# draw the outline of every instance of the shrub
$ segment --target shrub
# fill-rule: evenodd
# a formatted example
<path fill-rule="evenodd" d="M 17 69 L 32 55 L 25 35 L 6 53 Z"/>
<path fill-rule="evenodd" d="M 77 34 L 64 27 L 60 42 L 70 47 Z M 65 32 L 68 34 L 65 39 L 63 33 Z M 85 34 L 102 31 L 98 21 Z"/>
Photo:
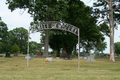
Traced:
<path fill-rule="evenodd" d="M 14 44 L 12 48 L 12 53 L 18 53 L 16 52 L 20 51 L 20 49 L 18 45 L 16 44 Z"/>

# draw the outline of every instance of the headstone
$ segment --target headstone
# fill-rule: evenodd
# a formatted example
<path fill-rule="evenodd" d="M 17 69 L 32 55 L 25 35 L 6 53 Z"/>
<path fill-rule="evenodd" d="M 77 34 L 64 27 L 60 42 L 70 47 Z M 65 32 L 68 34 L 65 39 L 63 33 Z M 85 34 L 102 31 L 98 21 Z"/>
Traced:
<path fill-rule="evenodd" d="M 75 58 L 77 56 L 74 54 L 70 56 L 72 57 L 70 58 Z"/>
<path fill-rule="evenodd" d="M 8 54 L 7 52 L 5 57 L 11 58 L 9 51 Z"/>
<path fill-rule="evenodd" d="M 84 56 L 87 57 L 91 55 L 89 53 L 85 53 Z"/>
<path fill-rule="evenodd" d="M 84 57 L 84 59 L 87 59 L 87 57 Z"/>
<path fill-rule="evenodd" d="M 59 59 L 59 57 L 56 57 L 56 59 Z"/>
<path fill-rule="evenodd" d="M 80 56 L 85 56 L 85 52 L 80 52 Z"/>
<path fill-rule="evenodd" d="M 117 57 L 119 56 L 115 53 L 114 56 Z"/>
<path fill-rule="evenodd" d="M 72 60 L 70 56 L 71 55 L 67 55 L 67 59 L 70 60 Z"/>
<path fill-rule="evenodd" d="M 48 62 L 52 62 L 52 59 L 54 58 L 50 57 L 46 57 L 46 59 Z"/>
<path fill-rule="evenodd" d="M 72 60 L 70 55 L 67 55 L 67 52 L 64 50 L 61 56 L 63 59 L 64 60 Z"/>
<path fill-rule="evenodd" d="M 23 52 L 21 52 L 21 55 L 23 55 Z"/>
<path fill-rule="evenodd" d="M 54 52 L 51 52 L 50 54 L 51 56 L 54 55 Z"/>
<path fill-rule="evenodd" d="M 79 55 L 76 53 L 73 54 L 77 57 Z"/>
<path fill-rule="evenodd" d="M 18 57 L 20 55 L 20 51 L 18 51 L 17 53 Z"/>
<path fill-rule="evenodd" d="M 30 57 L 31 59 L 30 54 L 26 54 L 28 55 L 24 58 L 26 59 L 30 59 Z"/>
<path fill-rule="evenodd" d="M 29 55 L 32 57 L 34 57 L 34 54 L 32 53 Z"/>
<path fill-rule="evenodd" d="M 72 60 L 70 56 L 71 55 L 64 54 L 63 56 L 63 60 Z"/>
<path fill-rule="evenodd" d="M 83 59 L 83 57 L 79 57 L 79 59 Z"/>
<path fill-rule="evenodd" d="M 104 57 L 108 56 L 106 55 L 108 54 L 104 54 Z"/>
<path fill-rule="evenodd" d="M 64 53 L 62 53 L 60 57 L 63 58 L 64 58 Z"/>
<path fill-rule="evenodd" d="M 39 57 L 43 56 L 42 55 L 41 51 L 37 51 L 37 52 L 36 56 Z"/>
<path fill-rule="evenodd" d="M 100 53 L 99 56 L 100 57 L 105 57 L 105 54 L 104 53 Z"/>
<path fill-rule="evenodd" d="M 14 56 L 18 56 L 18 53 L 14 53 Z"/>
<path fill-rule="evenodd" d="M 99 57 L 99 54 L 95 54 L 96 57 Z"/>
<path fill-rule="evenodd" d="M 88 56 L 86 61 L 95 61 L 94 58 L 94 56 Z"/>
<path fill-rule="evenodd" d="M 19 50 L 17 53 L 14 53 L 14 56 L 19 56 L 20 52 Z"/>
<path fill-rule="evenodd" d="M 67 58 L 67 52 L 64 50 L 61 56 L 62 58 L 63 56 L 63 59 Z"/>
<path fill-rule="evenodd" d="M 3 57 L 3 55 L 0 55 L 0 57 Z"/>
<path fill-rule="evenodd" d="M 120 54 L 117 55 L 120 56 Z"/>

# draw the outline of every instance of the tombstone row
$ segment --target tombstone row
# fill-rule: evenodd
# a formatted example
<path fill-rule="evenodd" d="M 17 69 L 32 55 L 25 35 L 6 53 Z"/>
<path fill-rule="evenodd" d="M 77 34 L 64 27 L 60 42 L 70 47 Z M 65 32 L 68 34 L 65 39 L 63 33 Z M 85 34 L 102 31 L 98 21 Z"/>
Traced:
<path fill-rule="evenodd" d="M 5 54 L 5 57 L 11 58 L 11 56 L 9 52 Z M 0 55 L 0 57 L 3 57 L 3 55 Z"/>
<path fill-rule="evenodd" d="M 79 57 L 79 59 L 86 59 L 86 61 L 95 61 L 94 58 L 94 56 L 90 56 L 86 57 Z"/>

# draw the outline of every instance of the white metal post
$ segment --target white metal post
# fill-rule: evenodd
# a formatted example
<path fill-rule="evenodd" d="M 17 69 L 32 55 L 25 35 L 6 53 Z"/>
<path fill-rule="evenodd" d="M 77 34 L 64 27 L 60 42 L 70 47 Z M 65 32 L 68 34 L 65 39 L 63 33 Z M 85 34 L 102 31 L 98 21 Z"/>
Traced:
<path fill-rule="evenodd" d="M 28 44 L 27 53 L 27 57 L 29 55 L 29 37 L 30 33 L 30 29 L 29 27 L 28 34 Z M 27 58 L 27 69 L 29 64 L 29 59 Z"/>
<path fill-rule="evenodd" d="M 80 31 L 78 27 L 78 70 L 80 67 L 80 58 L 79 60 L 80 54 Z"/>

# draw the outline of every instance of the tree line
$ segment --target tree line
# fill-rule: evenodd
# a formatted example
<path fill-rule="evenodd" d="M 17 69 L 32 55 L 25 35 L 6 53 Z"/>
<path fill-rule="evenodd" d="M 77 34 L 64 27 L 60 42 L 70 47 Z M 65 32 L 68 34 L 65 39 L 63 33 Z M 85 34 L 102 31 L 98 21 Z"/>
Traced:
<path fill-rule="evenodd" d="M 18 52 L 18 51 L 23 52 L 25 54 L 27 53 L 27 45 L 28 45 L 28 30 L 22 27 L 17 28 L 17 27 L 14 29 L 13 30 L 8 30 L 7 24 L 3 22 L 1 17 L 1 21 L 0 21 L 0 53 L 6 53 L 6 52 L 15 53 L 15 52 Z M 37 43 L 37 42 L 32 41 L 30 42 L 30 53 L 35 53 L 36 52 L 36 50 L 40 50 L 39 48 L 41 48 L 40 43 Z M 14 50 L 13 50 L 13 46 L 14 48 L 17 48 L 17 47 L 14 47 L 15 46 L 17 45 L 18 47 L 17 51 L 16 51 L 16 49 L 15 49 L 15 52 L 14 52 Z"/>

